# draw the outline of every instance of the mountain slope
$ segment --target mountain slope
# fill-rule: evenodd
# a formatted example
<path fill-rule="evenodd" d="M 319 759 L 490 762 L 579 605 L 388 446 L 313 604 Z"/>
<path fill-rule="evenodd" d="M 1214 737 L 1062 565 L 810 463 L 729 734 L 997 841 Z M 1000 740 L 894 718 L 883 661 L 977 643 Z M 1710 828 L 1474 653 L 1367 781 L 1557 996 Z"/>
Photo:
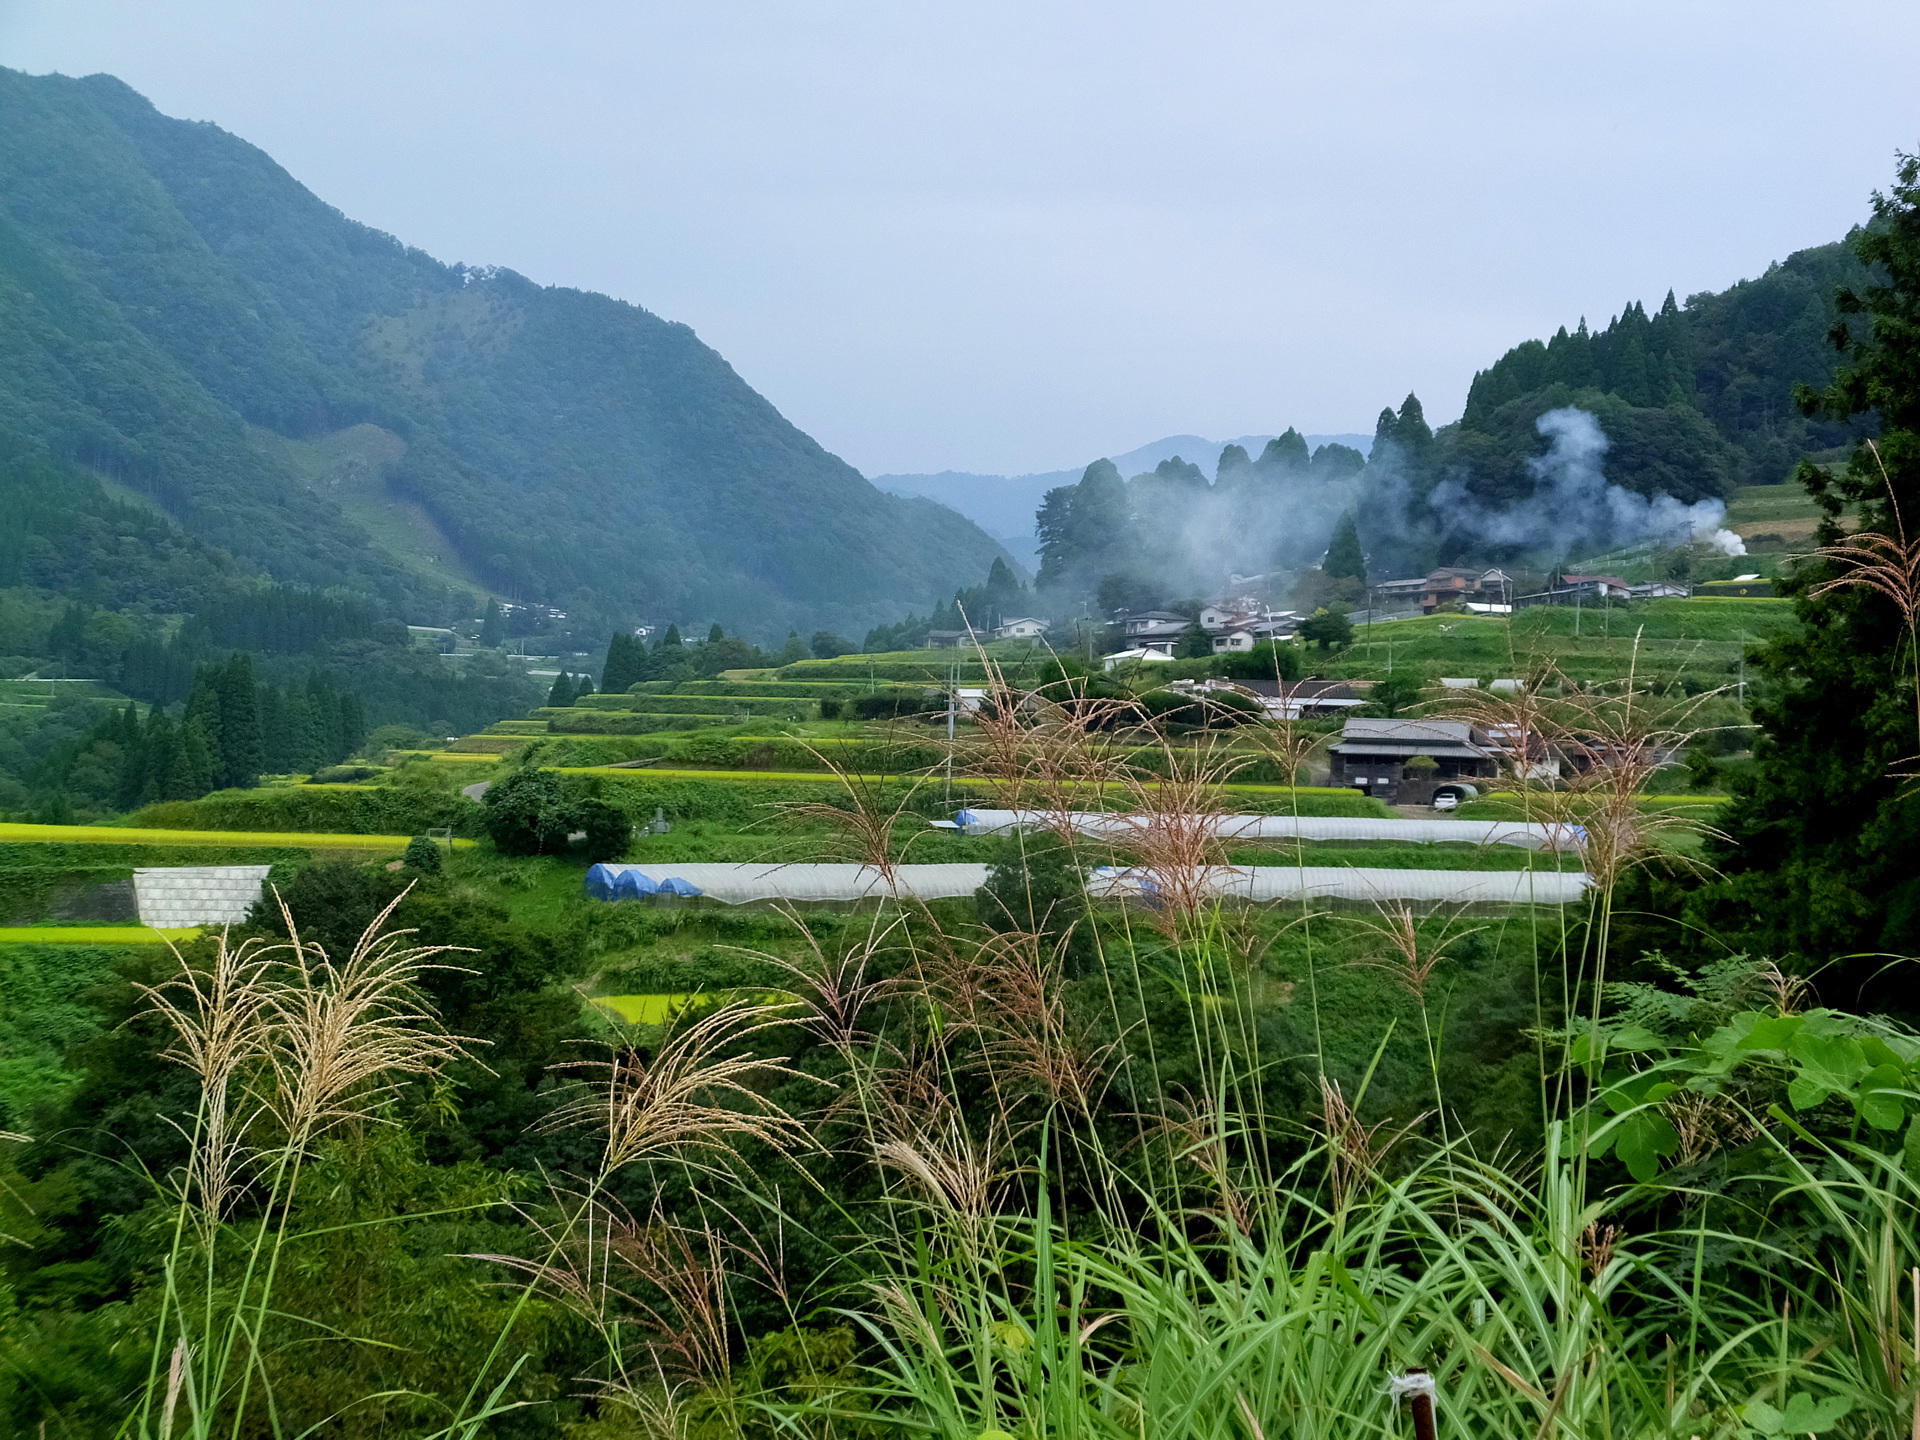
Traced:
<path fill-rule="evenodd" d="M 32 77 L 0 70 L 0 428 L 145 492 L 200 537 L 284 580 L 358 587 L 421 620 L 471 613 L 463 580 L 612 622 L 643 618 L 714 621 L 762 635 L 819 624 L 857 630 L 982 576 L 1000 551 L 978 528 L 940 507 L 883 494 L 785 420 L 689 329 L 608 297 L 537 285 L 513 273 L 449 266 L 345 218 L 302 187 L 262 152 L 212 125 L 171 120 L 112 77 Z M 325 442 L 359 426 L 355 470 L 301 464 L 282 441 Z M 411 523 L 376 524 L 368 493 Z"/>

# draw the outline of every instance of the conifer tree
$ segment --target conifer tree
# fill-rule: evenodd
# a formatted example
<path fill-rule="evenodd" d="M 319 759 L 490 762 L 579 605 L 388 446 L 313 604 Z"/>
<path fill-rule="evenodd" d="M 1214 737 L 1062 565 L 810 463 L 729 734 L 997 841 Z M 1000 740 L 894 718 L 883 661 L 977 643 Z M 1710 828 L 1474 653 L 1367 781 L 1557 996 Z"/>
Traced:
<path fill-rule="evenodd" d="M 191 717 L 180 727 L 172 764 L 166 780 L 166 799 L 182 800 L 197 798 L 216 788 L 219 759 L 217 746 L 199 718 Z"/>
<path fill-rule="evenodd" d="M 1846 583 L 1851 572 L 1843 557 L 1798 567 L 1788 582 L 1801 623 L 1752 652 L 1764 681 L 1752 715 L 1759 728 L 1752 771 L 1735 779 L 1734 797 L 1718 823 L 1729 839 L 1714 847 L 1713 859 L 1729 880 L 1707 892 L 1720 932 L 1738 926 L 1757 953 L 1800 957 L 1809 964 L 1833 964 L 1821 979 L 1822 995 L 1835 1005 L 1920 1009 L 1885 957 L 1920 950 L 1920 887 L 1914 880 L 1920 849 L 1920 811 L 1909 778 L 1920 743 L 1915 690 L 1916 602 L 1861 583 Z M 1836 296 L 1843 319 L 1832 335 L 1846 359 L 1828 390 L 1798 395 L 1809 417 L 1873 417 L 1878 438 L 1857 447 L 1843 475 L 1803 461 L 1795 477 L 1827 514 L 1816 538 L 1823 547 L 1845 543 L 1840 516 L 1849 505 L 1858 506 L 1859 529 L 1906 548 L 1916 541 L 1920 502 L 1920 159 L 1902 155 L 1892 191 L 1874 196 L 1875 222 L 1850 237 L 1855 252 L 1885 283 Z"/>
<path fill-rule="evenodd" d="M 604 693 L 624 694 L 632 685 L 640 680 L 645 660 L 645 651 L 633 636 L 624 632 L 617 632 L 611 636 L 602 669 L 601 688 Z"/>
<path fill-rule="evenodd" d="M 343 754 L 340 726 L 340 693 L 330 674 L 324 670 L 315 670 L 309 674 L 306 691 L 312 747 L 313 769 L 329 764 Z"/>
<path fill-rule="evenodd" d="M 220 734 L 214 750 L 214 784 L 220 788 L 247 788 L 256 784 L 262 767 L 262 741 L 257 692 L 250 656 L 243 653 L 232 656 L 219 677 Z"/>
<path fill-rule="evenodd" d="M 123 811 L 135 808 L 140 802 L 146 774 L 147 729 L 142 723 L 133 704 L 129 703 L 122 714 L 120 729 L 120 739 L 123 757 L 116 806 Z M 149 713 L 162 714 L 158 706 Z"/>
<path fill-rule="evenodd" d="M 1234 488 L 1251 472 L 1252 462 L 1245 448 L 1237 444 L 1229 444 L 1224 446 L 1216 464 L 1215 483 L 1217 487 Z"/>
<path fill-rule="evenodd" d="M 477 643 L 484 648 L 497 648 L 504 642 L 505 636 L 504 618 L 496 600 L 489 597 L 480 629 Z"/>
<path fill-rule="evenodd" d="M 1363 587 L 1367 579 L 1365 560 L 1359 540 L 1355 515 L 1350 511 L 1343 515 L 1332 536 L 1322 567 L 1323 573 L 1330 578 L 1349 578 L 1358 580 Z"/>
<path fill-rule="evenodd" d="M 197 721 L 206 742 L 215 754 L 219 751 L 222 710 L 221 701 L 222 671 L 218 665 L 202 665 L 196 669 L 192 690 L 188 698 L 182 722 Z"/>
<path fill-rule="evenodd" d="M 670 623 L 658 644 L 655 650 L 671 650 L 678 651 L 684 649 L 684 644 L 676 623 Z"/>
<path fill-rule="evenodd" d="M 339 717 L 338 725 L 339 747 L 333 759 L 342 761 L 361 747 L 366 737 L 366 726 L 363 706 L 358 694 L 351 690 L 342 690 L 339 695 L 338 707 Z"/>
<path fill-rule="evenodd" d="M 286 696 L 277 686 L 264 685 L 259 688 L 260 727 L 262 739 L 263 769 L 270 774 L 291 773 L 295 768 L 294 740 L 288 721 Z"/>
<path fill-rule="evenodd" d="M 575 692 L 569 673 L 563 670 L 556 677 L 546 699 L 546 705 L 550 708 L 564 708 L 572 705 L 575 697 Z"/>
<path fill-rule="evenodd" d="M 174 798 L 170 790 L 178 764 L 179 739 L 174 724 L 163 707 L 155 706 L 149 712 L 143 736 L 141 783 L 135 802 L 142 805 Z"/>
<path fill-rule="evenodd" d="M 1306 440 L 1296 429 L 1290 426 L 1283 434 L 1268 441 L 1259 458 L 1259 467 L 1268 470 L 1306 470 L 1311 462 Z"/>
<path fill-rule="evenodd" d="M 1111 461 L 1104 458 L 1088 466 L 1077 484 L 1048 491 L 1035 518 L 1042 562 L 1037 584 L 1040 589 L 1093 588 L 1101 577 L 1126 567 L 1136 547 L 1127 485 Z"/>

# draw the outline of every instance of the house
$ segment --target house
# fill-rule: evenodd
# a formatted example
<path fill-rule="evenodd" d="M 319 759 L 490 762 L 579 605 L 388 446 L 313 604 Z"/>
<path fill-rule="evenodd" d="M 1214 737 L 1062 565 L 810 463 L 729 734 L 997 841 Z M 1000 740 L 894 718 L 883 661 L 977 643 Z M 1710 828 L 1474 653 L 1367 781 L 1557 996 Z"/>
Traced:
<path fill-rule="evenodd" d="M 1485 781 L 1498 773 L 1499 751 L 1492 737 L 1468 722 L 1451 720 L 1363 718 L 1356 717 L 1346 720 L 1340 742 L 1330 747 L 1330 785 L 1354 787 L 1386 801 L 1407 804 L 1430 804 L 1436 791 L 1453 782 Z"/>
<path fill-rule="evenodd" d="M 1250 651 L 1257 643 L 1250 629 L 1241 628 L 1222 631 L 1212 636 L 1212 653 L 1219 654 Z"/>
<path fill-rule="evenodd" d="M 1443 604 L 1473 601 L 1506 604 L 1512 588 L 1512 578 L 1500 569 L 1452 568 L 1435 569 L 1423 577 L 1384 581 L 1370 587 L 1371 604 L 1374 609 L 1417 608 L 1429 614 Z"/>
<path fill-rule="evenodd" d="M 1688 598 L 1692 592 L 1685 586 L 1668 582 L 1651 582 L 1631 585 L 1629 589 L 1630 597 L 1638 599 L 1671 598 Z"/>
<path fill-rule="evenodd" d="M 1165 651 L 1170 656 L 1193 626 L 1184 618 L 1176 622 L 1158 622 L 1129 633 L 1126 637 L 1132 648 L 1147 648 Z"/>
<path fill-rule="evenodd" d="M 962 648 L 977 643 L 977 633 L 970 630 L 929 630 L 924 641 L 924 648 Z"/>
<path fill-rule="evenodd" d="M 1563 574 L 1560 578 L 1560 589 L 1579 593 L 1584 598 L 1590 596 L 1597 599 L 1628 599 L 1631 589 L 1623 578 L 1612 576 Z"/>
<path fill-rule="evenodd" d="M 1103 669 L 1109 671 L 1124 663 L 1132 661 L 1151 662 L 1162 662 L 1171 661 L 1173 657 L 1169 651 L 1139 647 L 1116 652 L 1103 657 Z"/>
<path fill-rule="evenodd" d="M 1223 599 L 1202 609 L 1197 620 L 1202 628 L 1210 632 L 1229 629 L 1266 615 L 1264 602 L 1254 596 L 1240 596 Z"/>
<path fill-rule="evenodd" d="M 1260 679 L 1233 682 L 1237 688 L 1257 699 L 1270 718 L 1277 720 L 1293 720 L 1309 716 L 1337 714 L 1357 708 L 1367 703 L 1372 681 L 1346 681 L 1308 680 L 1293 682 Z"/>
<path fill-rule="evenodd" d="M 1192 618 L 1181 613 L 1160 611 L 1146 611 L 1126 616 L 1123 622 L 1123 632 L 1129 638 L 1150 631 L 1157 631 L 1168 626 L 1174 627 L 1176 633 L 1184 630 L 1193 623 Z"/>
<path fill-rule="evenodd" d="M 992 633 L 995 639 L 1015 639 L 1038 640 L 1043 638 L 1049 626 L 1046 621 L 1031 617 L 1019 617 L 1005 621 L 995 627 Z"/>

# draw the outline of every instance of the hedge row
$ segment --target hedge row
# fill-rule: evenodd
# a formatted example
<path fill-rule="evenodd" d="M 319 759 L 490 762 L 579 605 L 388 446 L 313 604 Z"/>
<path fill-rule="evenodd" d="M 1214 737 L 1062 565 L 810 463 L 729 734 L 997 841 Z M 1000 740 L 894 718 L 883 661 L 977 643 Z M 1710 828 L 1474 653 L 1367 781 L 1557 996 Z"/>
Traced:
<path fill-rule="evenodd" d="M 797 720 L 814 718 L 817 714 L 817 701 L 802 697 L 780 699 L 764 697 L 675 696 L 628 693 L 623 695 L 595 695 L 580 698 L 573 710 L 605 712 L 642 711 L 653 714 L 768 715 Z M 560 709 L 540 713 L 556 717 L 570 713 Z"/>
<path fill-rule="evenodd" d="M 953 676 L 952 661 L 936 658 L 951 652 L 927 651 L 927 660 L 886 659 L 871 661 L 804 661 L 779 671 L 782 680 L 864 682 L 871 680 L 894 682 L 899 685 L 945 686 Z M 985 671 L 977 660 L 961 662 L 958 668 L 959 683 L 966 685 L 985 684 Z"/>
<path fill-rule="evenodd" d="M 538 750 L 538 763 L 545 765 L 604 765 L 637 758 L 656 758 L 715 769 L 805 771 L 827 769 L 817 751 L 823 752 L 839 764 L 863 773 L 888 774 L 928 770 L 945 765 L 947 755 L 938 743 L 891 739 L 845 739 L 809 742 L 781 737 L 729 737 L 705 735 L 691 738 L 638 738 L 649 732 L 637 729 L 597 730 L 589 733 L 631 735 L 634 739 L 596 751 L 588 741 L 562 752 L 549 745 Z M 1270 757 L 1255 754 L 1231 776 L 1233 783 L 1284 785 L 1293 781 Z M 1168 753 L 1156 747 L 1129 747 L 1123 754 L 1136 771 L 1151 775 L 1166 774 L 1169 768 Z M 679 728 L 657 724 L 652 730 Z"/>
<path fill-rule="evenodd" d="M 665 731 L 704 729 L 719 723 L 722 717 L 710 715 L 666 714 L 647 712 L 575 712 L 557 712 L 550 724 L 550 733 L 557 735 L 642 735 Z"/>
<path fill-rule="evenodd" d="M 344 834 L 419 835 L 432 828 L 451 827 L 457 836 L 475 837 L 481 834 L 481 807 L 458 793 L 428 792 L 395 786 L 378 786 L 356 789 L 324 789 L 298 786 L 274 789 L 221 791 L 197 800 L 162 802 L 145 807 L 128 818 L 128 824 L 143 827 L 198 830 L 297 831 Z"/>
<path fill-rule="evenodd" d="M 629 694 L 700 696 L 783 699 L 847 698 L 868 692 L 864 674 L 859 685 L 776 679 L 753 681 L 694 680 L 684 681 L 642 682 L 630 688 Z M 897 688 L 885 684 L 882 689 Z"/>
<path fill-rule="evenodd" d="M 836 782 L 824 779 L 819 783 L 731 778 L 713 780 L 660 776 L 643 769 L 606 773 L 602 795 L 639 821 L 649 819 L 657 806 L 670 818 L 740 824 L 767 817 L 778 805 L 801 803 L 848 804 L 847 791 Z M 1230 793 L 1228 801 L 1236 811 L 1259 814 L 1295 814 L 1314 817 L 1395 818 L 1397 811 L 1357 791 L 1304 789 Z M 897 780 L 878 787 L 881 804 L 907 803 L 909 811 L 930 818 L 948 818 L 961 807 L 1002 807 L 1007 799 L 997 788 L 962 781 L 950 793 L 943 784 Z M 1096 797 L 1088 796 L 1086 808 L 1104 808 Z"/>

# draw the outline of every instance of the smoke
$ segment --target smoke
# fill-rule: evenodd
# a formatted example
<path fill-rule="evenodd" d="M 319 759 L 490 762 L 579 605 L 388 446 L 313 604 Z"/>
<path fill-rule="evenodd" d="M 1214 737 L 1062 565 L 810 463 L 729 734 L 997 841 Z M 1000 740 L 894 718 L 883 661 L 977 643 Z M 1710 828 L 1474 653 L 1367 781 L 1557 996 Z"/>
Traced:
<path fill-rule="evenodd" d="M 1198 468 L 1166 461 L 1156 471 L 1125 480 L 1106 461 L 1111 491 L 1094 507 L 1116 524 L 1125 516 L 1126 539 L 1090 546 L 1056 573 L 1051 584 L 1086 595 L 1109 591 L 1104 608 L 1152 609 L 1170 596 L 1215 597 L 1244 589 L 1271 590 L 1276 599 L 1320 563 L 1343 516 L 1354 514 L 1371 579 L 1402 578 L 1466 556 L 1518 557 L 1543 565 L 1640 545 L 1706 544 L 1730 556 L 1746 553 L 1741 538 L 1724 527 L 1725 507 L 1718 499 L 1686 504 L 1669 494 L 1644 495 L 1605 478 L 1609 440 L 1594 414 L 1569 406 L 1539 416 L 1535 430 L 1550 442 L 1546 453 L 1527 461 L 1525 497 L 1498 503 L 1476 493 L 1461 470 L 1433 483 L 1433 465 L 1459 465 L 1386 439 L 1376 444 L 1363 473 L 1324 474 L 1294 461 L 1223 464 L 1211 485 Z"/>
<path fill-rule="evenodd" d="M 1724 527 L 1725 505 L 1710 498 L 1687 505 L 1667 494 L 1647 496 L 1606 481 L 1602 464 L 1610 443 L 1594 415 L 1569 407 L 1542 413 L 1535 429 L 1550 440 L 1549 452 L 1527 462 L 1535 487 L 1527 501 L 1504 507 L 1488 506 L 1455 477 L 1443 481 L 1434 488 L 1427 502 L 1447 532 L 1473 537 L 1483 544 L 1565 555 L 1577 550 L 1610 550 L 1646 543 L 1674 545 L 1703 541 L 1728 555 L 1745 554 L 1743 539 Z"/>

